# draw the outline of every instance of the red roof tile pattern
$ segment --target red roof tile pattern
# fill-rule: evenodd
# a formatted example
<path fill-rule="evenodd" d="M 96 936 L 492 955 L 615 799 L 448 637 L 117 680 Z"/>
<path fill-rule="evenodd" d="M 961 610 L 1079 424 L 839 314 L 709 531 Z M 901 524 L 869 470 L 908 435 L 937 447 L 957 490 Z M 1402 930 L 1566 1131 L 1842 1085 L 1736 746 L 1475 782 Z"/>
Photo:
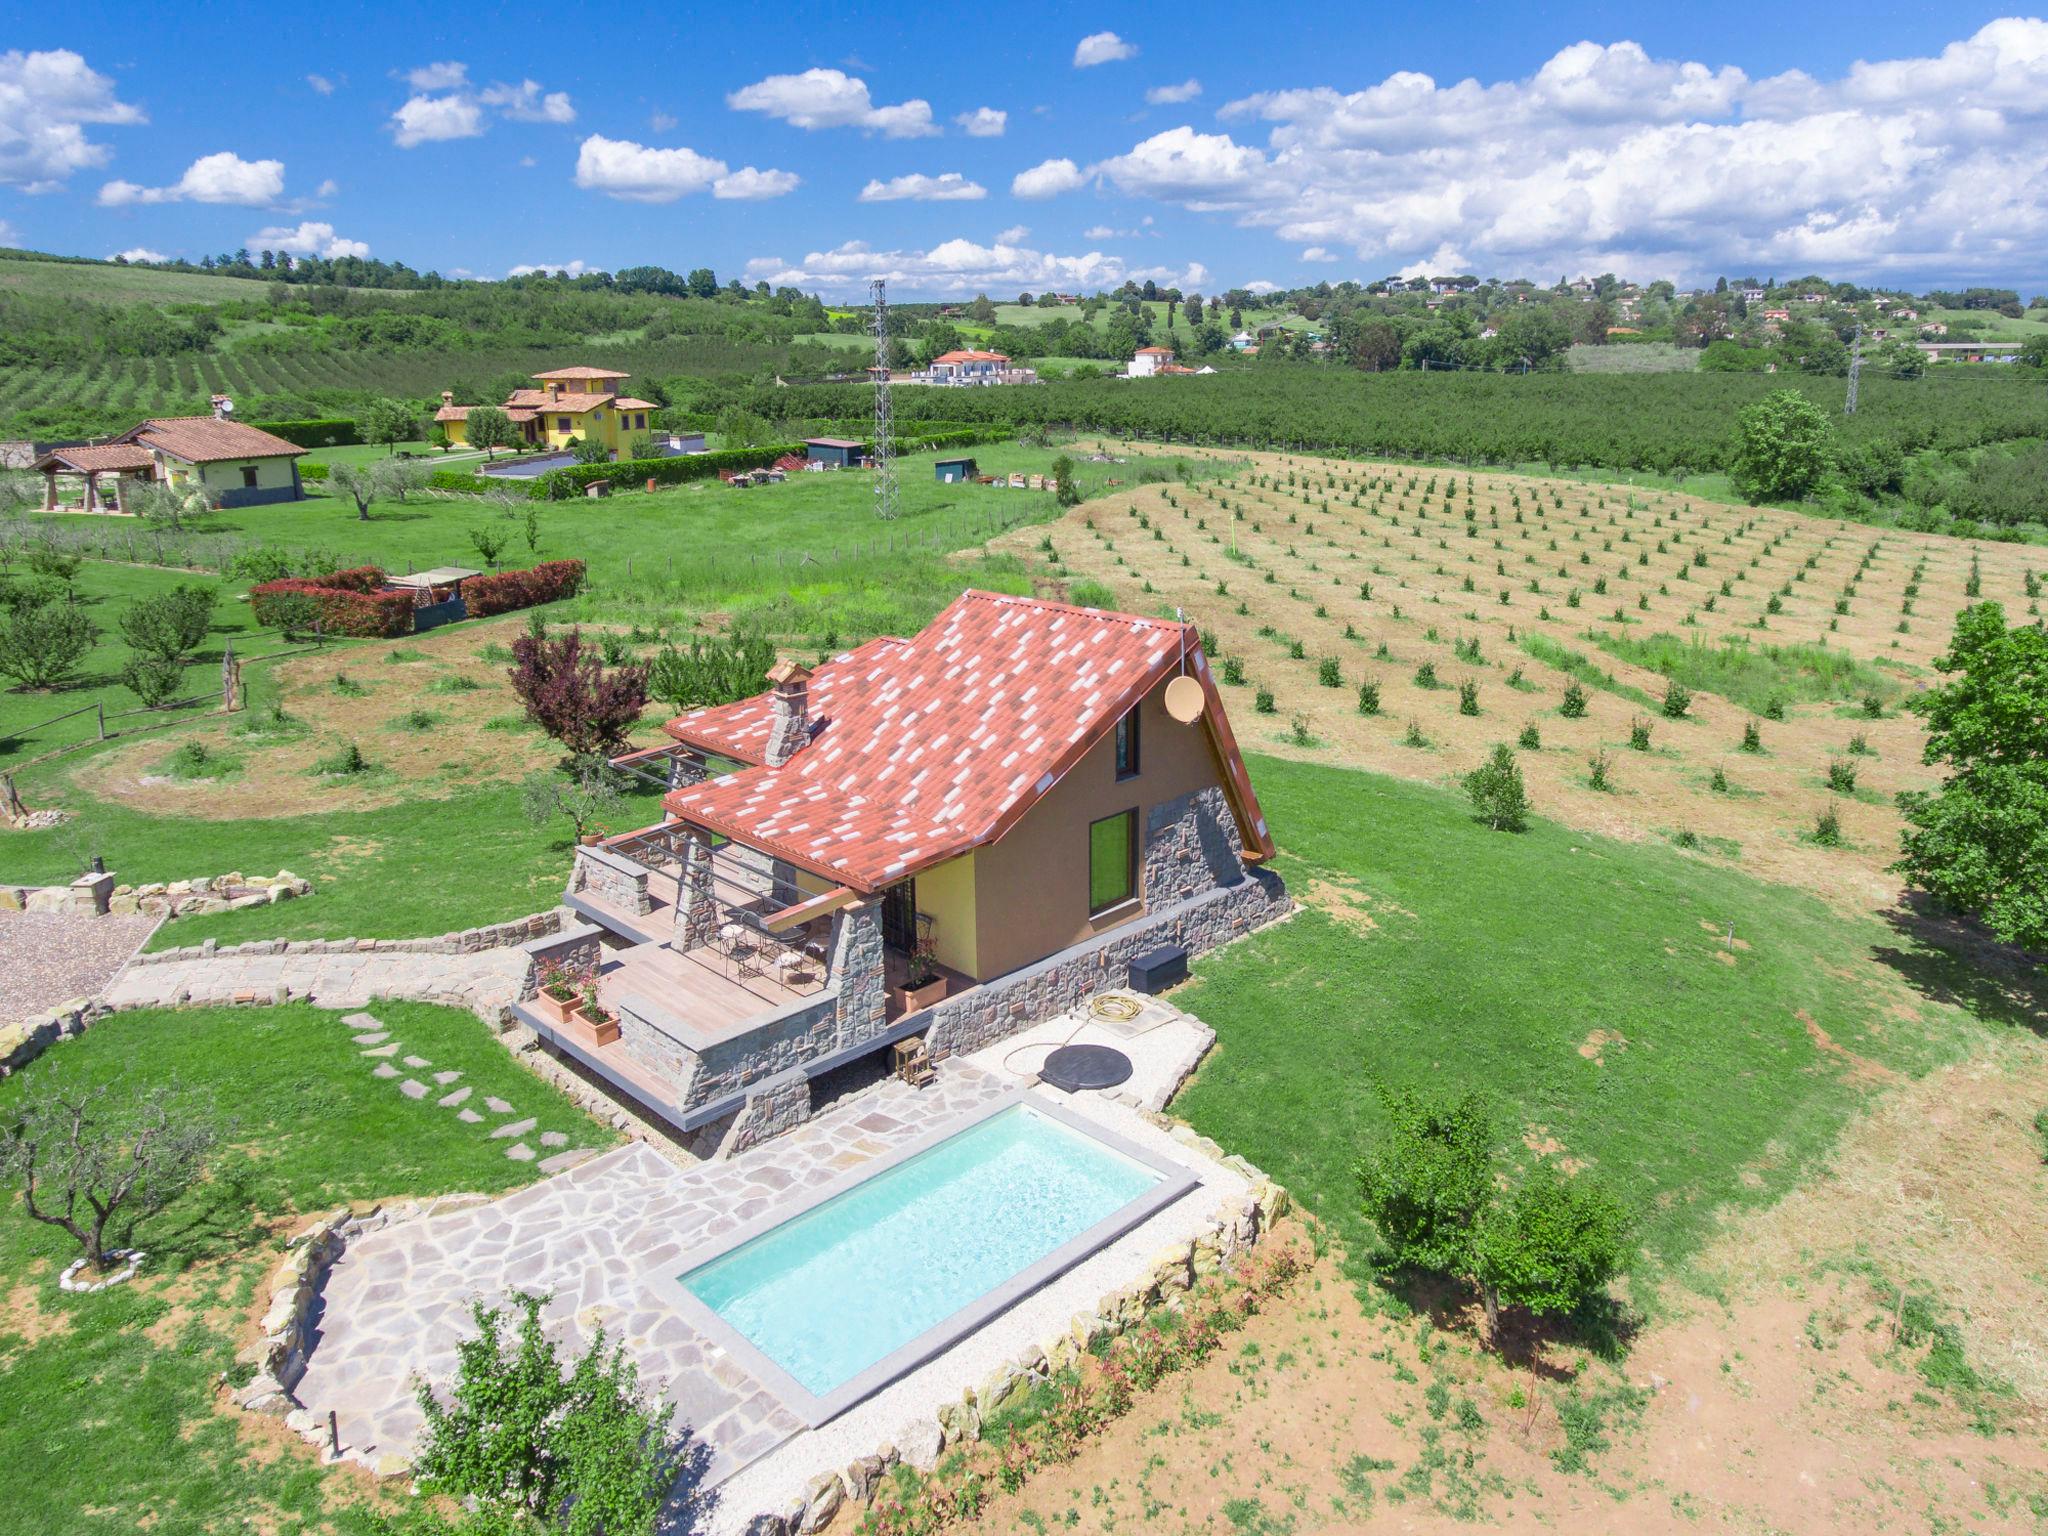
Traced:
<path fill-rule="evenodd" d="M 545 381 L 562 380 L 587 381 L 598 381 L 627 378 L 627 373 L 586 366 L 572 366 L 535 373 L 532 377 Z"/>
<path fill-rule="evenodd" d="M 655 403 L 627 396 L 620 396 L 615 398 L 615 403 L 618 408 L 625 410 L 647 410 L 660 409 Z"/>
<path fill-rule="evenodd" d="M 935 364 L 951 364 L 973 361 L 1008 363 L 1009 355 L 989 351 L 970 350 L 953 350 L 937 356 L 930 361 Z"/>
<path fill-rule="evenodd" d="M 259 458 L 303 455 L 309 450 L 247 424 L 211 416 L 149 419 L 125 434 L 121 440 L 136 442 L 192 464 Z"/>
<path fill-rule="evenodd" d="M 612 401 L 615 397 L 608 393 L 565 393 L 557 395 L 540 392 L 537 399 L 520 399 L 518 403 L 531 406 L 543 412 L 558 412 L 578 414 L 594 410 Z M 536 392 L 519 391 L 517 395 L 523 397 Z"/>
<path fill-rule="evenodd" d="M 1201 681 L 1208 701 L 1204 719 L 1224 765 L 1249 856 L 1270 856 L 1273 848 L 1192 625 L 969 590 L 911 640 L 877 640 L 821 666 L 808 685 L 813 738 L 780 769 L 762 766 L 772 711 L 767 695 L 678 717 L 666 729 L 680 741 L 755 765 L 669 794 L 663 803 L 670 813 L 869 892 L 998 838 L 1058 782 L 1105 732 L 1167 673 L 1183 664 Z"/>
<path fill-rule="evenodd" d="M 50 467 L 97 473 L 153 469 L 154 459 L 146 449 L 138 445 L 123 443 L 97 446 L 67 447 L 50 451 L 35 463 L 34 469 L 44 470 Z"/>
<path fill-rule="evenodd" d="M 433 420 L 442 422 L 466 421 L 470 412 L 478 407 L 451 404 L 442 406 L 436 410 Z"/>

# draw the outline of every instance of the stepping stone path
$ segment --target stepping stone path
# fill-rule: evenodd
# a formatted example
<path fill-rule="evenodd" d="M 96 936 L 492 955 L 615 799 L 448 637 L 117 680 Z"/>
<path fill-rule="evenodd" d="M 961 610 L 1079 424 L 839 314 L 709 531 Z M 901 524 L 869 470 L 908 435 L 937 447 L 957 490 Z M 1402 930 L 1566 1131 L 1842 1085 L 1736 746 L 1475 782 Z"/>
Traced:
<path fill-rule="evenodd" d="M 422 1071 L 432 1065 L 428 1059 L 415 1054 L 399 1056 L 404 1047 L 374 1015 L 360 1012 L 347 1015 L 340 1022 L 354 1032 L 353 1041 L 362 1056 L 372 1059 L 372 1075 L 381 1080 L 396 1080 L 400 1093 L 410 1100 L 425 1101 L 435 1090 L 419 1077 L 406 1076 L 391 1058 L 398 1057 L 406 1068 Z M 537 1141 L 551 1154 L 543 1158 L 524 1138 L 537 1131 L 538 1117 L 509 1118 L 487 1131 L 488 1138 L 511 1143 L 503 1149 L 507 1159 L 521 1163 L 537 1162 L 540 1170 L 552 1174 L 566 1170 L 594 1154 L 592 1149 L 568 1147 L 569 1135 L 558 1131 L 539 1131 Z M 437 1107 L 455 1109 L 457 1121 L 467 1125 L 483 1125 L 487 1116 L 468 1106 L 474 1091 L 470 1085 L 456 1086 L 464 1073 L 451 1069 L 431 1074 L 432 1085 L 451 1090 L 433 1100 Z M 495 1096 L 485 1096 L 481 1102 L 493 1116 L 518 1116 L 514 1104 Z"/>

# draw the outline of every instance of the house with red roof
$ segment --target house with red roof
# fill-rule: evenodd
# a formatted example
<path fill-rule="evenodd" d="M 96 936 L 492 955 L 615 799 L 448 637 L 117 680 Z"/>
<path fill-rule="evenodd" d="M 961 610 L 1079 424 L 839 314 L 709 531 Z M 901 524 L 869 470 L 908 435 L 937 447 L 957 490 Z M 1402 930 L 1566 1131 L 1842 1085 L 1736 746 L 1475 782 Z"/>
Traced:
<path fill-rule="evenodd" d="M 579 848 L 565 902 L 587 925 L 534 943 L 537 984 L 551 967 L 595 969 L 598 996 L 618 1035 L 607 1041 L 540 1017 L 542 997 L 519 1004 L 520 1016 L 552 1043 L 678 1129 L 728 1150 L 803 1118 L 813 1080 L 917 1034 L 933 1059 L 978 1049 L 1126 981 L 1141 955 L 1176 963 L 1285 912 L 1289 898 L 1268 868 L 1275 847 L 1195 628 L 1180 622 L 969 590 L 915 636 L 879 638 L 813 666 L 779 662 L 763 694 L 678 715 L 664 727 L 670 744 L 619 760 L 622 767 L 666 772 L 663 822 Z"/>
<path fill-rule="evenodd" d="M 1174 365 L 1175 353 L 1171 347 L 1159 346 L 1145 346 L 1137 349 L 1127 367 L 1125 377 L 1147 377 L 1164 372 Z"/>
<path fill-rule="evenodd" d="M 660 406 L 625 393 L 621 388 L 628 374 L 589 366 L 571 366 L 532 375 L 540 388 L 513 390 L 501 407 L 518 431 L 524 444 L 547 449 L 564 449 L 581 438 L 603 443 L 615 456 L 629 447 L 633 437 L 648 431 L 652 415 Z M 444 391 L 434 421 L 453 447 L 467 446 L 467 418 L 475 406 L 455 404 L 452 391 Z"/>
<path fill-rule="evenodd" d="M 58 477 L 76 477 L 82 485 L 81 510 L 125 512 L 130 491 L 153 480 L 202 497 L 212 506 L 232 508 L 305 499 L 296 460 L 308 450 L 230 416 L 231 405 L 217 396 L 212 416 L 151 418 L 103 443 L 52 449 L 30 467 L 46 475 L 45 509 L 54 511 L 69 505 Z"/>

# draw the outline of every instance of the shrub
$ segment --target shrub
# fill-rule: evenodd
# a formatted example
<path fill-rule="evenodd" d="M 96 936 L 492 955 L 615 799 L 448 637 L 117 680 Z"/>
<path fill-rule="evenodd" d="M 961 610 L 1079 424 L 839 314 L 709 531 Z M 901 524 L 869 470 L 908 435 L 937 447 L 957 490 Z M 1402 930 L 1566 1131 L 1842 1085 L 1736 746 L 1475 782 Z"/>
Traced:
<path fill-rule="evenodd" d="M 123 667 L 122 680 L 146 708 L 156 709 L 172 701 L 179 690 L 184 677 L 185 665 L 183 661 L 137 654 Z"/>
<path fill-rule="evenodd" d="M 1834 759 L 1829 762 L 1826 772 L 1826 783 L 1831 790 L 1841 793 L 1850 793 L 1855 790 L 1857 779 L 1857 770 L 1854 764 L 1843 759 Z"/>
<path fill-rule="evenodd" d="M 1831 801 L 1818 815 L 1810 840 L 1821 847 L 1836 847 L 1840 845 L 1842 838 L 1839 816 L 1835 804 Z"/>
<path fill-rule="evenodd" d="M 651 663 L 648 690 L 678 712 L 735 701 L 760 692 L 775 658 L 774 646 L 764 636 L 746 629 L 714 637 L 692 636 L 687 650 L 666 645 Z"/>
<path fill-rule="evenodd" d="M 1629 728 L 1629 743 L 1632 750 L 1647 752 L 1651 749 L 1651 727 L 1649 722 L 1640 718 L 1632 718 Z"/>
<path fill-rule="evenodd" d="M 1610 760 L 1605 750 L 1599 750 L 1588 760 L 1589 784 L 1596 791 L 1611 792 L 1612 788 L 1610 777 Z"/>
<path fill-rule="evenodd" d="M 1367 680 L 1359 685 L 1357 697 L 1357 712 L 1365 716 L 1377 716 L 1381 709 L 1380 689 L 1377 681 Z"/>
<path fill-rule="evenodd" d="M 141 657 L 179 664 L 203 643 L 209 631 L 216 600 L 215 588 L 183 583 L 168 591 L 149 594 L 135 600 L 120 616 L 119 627 L 128 646 Z"/>
<path fill-rule="evenodd" d="M 77 605 L 63 598 L 28 602 L 12 608 L 0 620 L 0 675 L 13 679 L 20 687 L 39 690 L 53 688 L 67 677 L 93 646 L 99 632 Z"/>
<path fill-rule="evenodd" d="M 1426 661 L 1417 668 L 1414 678 L 1416 686 L 1425 689 L 1436 689 L 1439 685 L 1433 662 Z"/>
<path fill-rule="evenodd" d="M 1587 712 L 1587 697 L 1583 688 L 1575 681 L 1567 684 L 1563 694 L 1560 706 L 1560 714 L 1567 718 L 1582 718 Z"/>
<path fill-rule="evenodd" d="M 607 670 L 599 657 L 586 648 L 579 629 L 555 638 L 529 633 L 514 640 L 511 682 L 526 709 L 527 716 L 576 756 L 605 756 L 621 748 L 645 705 L 648 668 L 643 664 L 631 664 Z"/>
<path fill-rule="evenodd" d="M 1760 754 L 1763 750 L 1759 726 L 1753 720 L 1745 723 L 1743 737 L 1740 750 L 1753 754 Z"/>
<path fill-rule="evenodd" d="M 1518 744 L 1522 749 L 1531 751 L 1540 750 L 1541 742 L 1540 733 L 1537 725 L 1532 722 L 1523 727 L 1518 740 Z"/>
<path fill-rule="evenodd" d="M 1272 714 L 1276 712 L 1276 705 L 1274 696 L 1270 690 L 1262 688 L 1256 691 L 1254 705 L 1255 712 L 1263 714 Z"/>
<path fill-rule="evenodd" d="M 1463 784 L 1477 816 L 1496 831 L 1518 832 L 1525 829 L 1529 805 L 1524 778 L 1511 748 L 1502 743 L 1496 745 L 1489 760 L 1464 777 Z"/>
<path fill-rule="evenodd" d="M 1331 657 L 1322 659 L 1319 664 L 1318 677 L 1321 686 L 1332 688 L 1340 687 L 1342 683 L 1340 662 L 1337 658 Z"/>
<path fill-rule="evenodd" d="M 500 555 L 510 541 L 511 533 L 502 527 L 486 524 L 470 529 L 468 538 L 487 568 L 494 568 Z"/>
<path fill-rule="evenodd" d="M 1632 1221 L 1627 1210 L 1591 1177 L 1567 1178 L 1549 1162 L 1538 1162 L 1512 1194 L 1496 1200 L 1473 1234 L 1472 1268 L 1479 1285 L 1491 1333 L 1497 1331 L 1501 1306 L 1520 1306 L 1539 1316 L 1569 1314 L 1597 1295 L 1627 1262 Z"/>
<path fill-rule="evenodd" d="M 289 633 L 305 633 L 317 626 L 323 634 L 368 638 L 389 638 L 412 633 L 414 596 L 406 589 L 377 590 L 384 583 L 384 573 L 373 566 L 340 572 L 315 580 L 288 578 L 259 584 L 249 594 L 252 612 L 260 624 Z"/>
<path fill-rule="evenodd" d="M 1687 714 L 1693 697 L 1691 691 L 1675 680 L 1671 680 L 1667 685 L 1661 707 L 1665 718 L 1676 719 L 1682 718 Z"/>
<path fill-rule="evenodd" d="M 362 441 L 357 422 L 352 419 L 333 418 L 329 419 L 301 419 L 250 423 L 255 427 L 303 448 L 354 445 Z M 301 464 L 302 473 L 306 466 Z"/>
<path fill-rule="evenodd" d="M 583 585 L 587 568 L 582 560 L 544 561 L 528 569 L 498 572 L 470 579 L 462 588 L 469 617 L 485 617 L 556 601 L 575 595 Z"/>
<path fill-rule="evenodd" d="M 1382 1087 L 1378 1092 L 1387 1126 L 1377 1145 L 1359 1157 L 1354 1166 L 1363 1212 L 1375 1225 L 1393 1263 L 1444 1273 L 1459 1273 L 1466 1265 L 1472 1223 L 1493 1196 L 1492 1167 L 1493 1115 L 1484 1098 L 1469 1093 L 1458 1098 Z"/>
<path fill-rule="evenodd" d="M 1459 713 L 1464 716 L 1476 716 L 1480 715 L 1479 692 L 1478 686 L 1475 681 L 1467 680 L 1459 683 Z"/>
<path fill-rule="evenodd" d="M 1718 765 L 1713 769 L 1710 779 L 1710 789 L 1716 793 L 1728 793 L 1730 789 L 1730 783 L 1723 767 Z"/>
<path fill-rule="evenodd" d="M 354 741 L 349 741 L 330 755 L 316 761 L 313 767 L 317 775 L 335 777 L 359 775 L 371 771 L 373 764 L 368 760 Z"/>

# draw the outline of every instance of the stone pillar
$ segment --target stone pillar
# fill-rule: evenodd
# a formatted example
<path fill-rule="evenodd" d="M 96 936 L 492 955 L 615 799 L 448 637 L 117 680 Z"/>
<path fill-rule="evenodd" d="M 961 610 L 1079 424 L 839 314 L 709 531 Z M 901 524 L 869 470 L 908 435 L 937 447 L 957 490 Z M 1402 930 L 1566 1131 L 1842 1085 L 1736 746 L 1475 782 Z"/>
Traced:
<path fill-rule="evenodd" d="M 85 485 L 83 510 L 88 513 L 93 513 L 99 510 L 97 483 L 97 472 L 87 471 L 85 475 Z"/>
<path fill-rule="evenodd" d="M 57 474 L 53 471 L 45 471 L 46 487 L 44 505 L 44 511 L 55 511 L 59 504 L 57 486 Z"/>
<path fill-rule="evenodd" d="M 128 477 L 124 474 L 116 473 L 113 483 L 114 493 L 114 510 L 118 513 L 125 514 L 127 510 L 126 503 L 126 487 L 128 483 Z"/>
<path fill-rule="evenodd" d="M 879 1034 L 886 1025 L 886 1003 L 880 897 L 849 904 L 839 915 L 829 970 L 838 990 L 838 1043 L 841 1048 L 867 1040 Z"/>
<path fill-rule="evenodd" d="M 694 831 L 686 836 L 675 912 L 676 932 L 675 947 L 684 951 L 708 944 L 717 934 L 717 910 L 714 896 L 711 850 L 707 841 Z"/>
<path fill-rule="evenodd" d="M 784 660 L 769 670 L 768 678 L 772 685 L 770 732 L 764 758 L 768 766 L 781 767 L 809 740 L 808 705 L 807 693 L 810 670 L 799 663 Z"/>
<path fill-rule="evenodd" d="M 671 791 L 703 782 L 707 775 L 702 760 L 680 751 L 668 757 L 667 789 Z"/>

